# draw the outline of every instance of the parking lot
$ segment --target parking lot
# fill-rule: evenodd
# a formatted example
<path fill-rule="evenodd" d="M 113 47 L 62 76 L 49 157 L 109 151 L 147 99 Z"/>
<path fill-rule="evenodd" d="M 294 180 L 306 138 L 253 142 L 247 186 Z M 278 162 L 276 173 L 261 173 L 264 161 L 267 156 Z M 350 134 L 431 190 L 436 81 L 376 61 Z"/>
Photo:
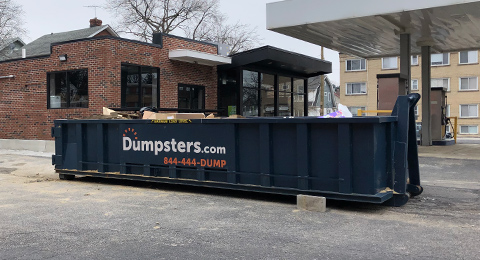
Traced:
<path fill-rule="evenodd" d="M 397 208 L 367 204 L 327 201 L 327 213 L 297 211 L 294 197 L 250 193 L 106 179 L 78 178 L 72 181 L 61 181 L 54 172 L 49 154 L 19 152 L 4 150 L 0 151 L 0 259 L 387 259 L 479 259 L 480 231 L 480 158 L 456 159 L 453 151 L 440 156 L 444 150 L 432 151 L 437 148 L 420 149 L 420 168 L 424 193 L 410 200 L 405 206 Z M 455 149 L 468 154 L 466 150 L 480 151 L 480 144 L 469 144 L 463 148 L 459 143 Z"/>

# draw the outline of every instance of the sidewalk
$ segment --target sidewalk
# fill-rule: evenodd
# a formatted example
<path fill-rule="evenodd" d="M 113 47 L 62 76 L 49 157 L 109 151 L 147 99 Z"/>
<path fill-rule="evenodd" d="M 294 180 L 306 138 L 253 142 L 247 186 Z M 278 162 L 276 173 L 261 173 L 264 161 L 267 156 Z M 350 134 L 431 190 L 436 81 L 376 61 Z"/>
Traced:
<path fill-rule="evenodd" d="M 457 159 L 461 159 L 480 160 L 480 144 L 476 144 L 468 143 L 470 144 L 462 143 L 457 142 L 457 144 L 449 146 L 418 146 L 419 157 L 427 157 L 442 158 Z"/>

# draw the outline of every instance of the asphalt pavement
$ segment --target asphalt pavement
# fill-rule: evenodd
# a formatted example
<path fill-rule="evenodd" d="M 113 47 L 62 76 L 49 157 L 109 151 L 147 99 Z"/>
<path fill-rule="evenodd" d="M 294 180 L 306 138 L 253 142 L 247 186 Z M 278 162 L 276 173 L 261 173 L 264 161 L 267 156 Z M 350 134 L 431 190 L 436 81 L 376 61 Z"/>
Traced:
<path fill-rule="evenodd" d="M 370 259 L 480 259 L 480 200 L 480 157 L 472 159 L 449 159 L 425 155 L 440 154 L 420 148 L 420 168 L 424 193 L 398 208 L 368 204 L 327 201 L 327 213 L 320 213 L 297 210 L 294 197 L 206 189 L 170 185 L 84 177 L 69 181 L 59 180 L 52 168 L 50 154 L 0 150 L 0 259 Z"/>

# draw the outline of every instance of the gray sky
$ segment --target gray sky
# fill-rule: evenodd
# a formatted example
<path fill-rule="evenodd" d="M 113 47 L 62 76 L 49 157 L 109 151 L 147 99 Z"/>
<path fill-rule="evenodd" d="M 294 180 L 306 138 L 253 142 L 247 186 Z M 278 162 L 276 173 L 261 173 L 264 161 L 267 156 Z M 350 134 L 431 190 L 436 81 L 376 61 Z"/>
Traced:
<path fill-rule="evenodd" d="M 105 5 L 105 0 L 14 0 L 18 3 L 22 5 L 25 13 L 25 26 L 28 31 L 28 37 L 23 40 L 26 42 L 30 42 L 45 34 L 54 33 L 89 27 L 89 19 L 95 17 L 95 13 L 94 8 L 83 7 L 95 5 L 100 6 Z M 283 35 L 270 31 L 266 30 L 266 3 L 273 2 L 277 2 L 277 0 L 220 0 L 220 8 L 222 12 L 228 15 L 231 22 L 235 22 L 239 20 L 241 23 L 250 24 L 257 27 L 258 33 L 263 40 L 262 45 L 269 45 L 315 57 L 320 58 L 321 48 L 318 46 Z M 338 85 L 339 81 L 339 62 L 338 53 L 331 50 L 325 49 L 325 60 L 332 61 L 332 74 L 328 75 L 331 80 Z M 97 17 L 103 21 L 103 24 L 112 24 L 114 19 L 108 11 L 102 8 L 97 8 L 96 13 Z"/>

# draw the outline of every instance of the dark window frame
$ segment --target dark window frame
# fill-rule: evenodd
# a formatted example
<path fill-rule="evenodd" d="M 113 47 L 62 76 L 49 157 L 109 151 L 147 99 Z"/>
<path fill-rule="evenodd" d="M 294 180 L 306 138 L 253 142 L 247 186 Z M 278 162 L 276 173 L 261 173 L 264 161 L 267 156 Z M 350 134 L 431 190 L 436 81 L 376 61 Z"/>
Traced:
<path fill-rule="evenodd" d="M 242 99 L 244 94 L 243 88 L 254 89 L 250 87 L 243 87 L 243 74 L 244 70 L 257 73 L 257 77 L 259 80 L 257 89 L 258 93 L 257 104 L 258 110 L 257 117 L 262 117 L 260 109 L 261 105 L 261 84 L 260 79 L 262 73 L 269 74 L 274 76 L 275 84 L 274 90 L 275 92 L 275 110 L 274 117 L 279 116 L 279 96 L 280 92 L 285 92 L 290 94 L 291 107 L 290 116 L 293 116 L 294 112 L 294 95 L 303 95 L 304 99 L 303 105 L 304 109 L 304 116 L 308 116 L 308 79 L 294 75 L 286 73 L 280 73 L 274 70 L 266 70 L 242 66 L 237 68 L 238 78 L 237 82 L 239 89 L 238 107 L 237 112 L 238 114 L 243 115 L 243 103 Z M 290 78 L 290 91 L 279 91 L 279 77 L 283 77 Z M 303 80 L 303 93 L 294 92 L 294 80 Z"/>
<path fill-rule="evenodd" d="M 138 110 L 139 110 L 143 107 L 126 107 L 126 90 L 125 86 L 122 85 L 123 81 L 122 76 L 122 67 L 124 66 L 137 67 L 138 71 L 139 79 L 139 90 L 142 90 L 142 85 L 141 76 L 142 68 L 145 68 L 154 69 L 157 74 L 157 93 L 156 97 L 157 101 L 157 104 L 152 104 L 153 107 L 160 108 L 161 103 L 160 100 L 160 92 L 161 88 L 160 83 L 160 68 L 151 66 L 135 64 L 131 63 L 125 63 L 121 62 L 120 75 L 121 80 L 120 84 L 121 92 L 120 91 L 121 97 L 121 109 Z M 138 100 L 138 104 L 141 104 L 143 99 L 143 95 L 142 91 L 139 91 Z"/>
<path fill-rule="evenodd" d="M 205 102 L 206 92 L 206 88 L 205 86 L 192 84 L 178 83 L 177 90 L 177 109 L 188 112 L 194 112 L 201 111 L 205 110 L 205 106 L 206 106 Z M 181 108 L 179 107 L 180 101 L 179 103 L 180 94 L 179 96 L 180 87 L 200 88 L 201 89 L 203 90 L 202 100 L 202 108 L 192 108 L 192 103 L 191 101 L 189 102 L 190 108 Z"/>
<path fill-rule="evenodd" d="M 53 71 L 47 72 L 47 109 L 84 109 L 89 107 L 90 96 L 89 93 L 89 85 L 88 68 L 83 68 L 79 69 L 65 70 L 57 71 Z M 70 84 L 68 84 L 69 80 L 68 77 L 68 73 L 74 72 L 77 71 L 86 71 L 87 81 L 87 97 L 88 101 L 86 107 L 71 107 L 70 104 L 71 99 L 70 94 L 67 95 L 67 107 L 65 107 L 51 108 L 50 93 L 50 79 L 52 74 L 55 74 L 64 73 L 66 82 L 67 92 L 68 93 L 70 93 Z"/>

